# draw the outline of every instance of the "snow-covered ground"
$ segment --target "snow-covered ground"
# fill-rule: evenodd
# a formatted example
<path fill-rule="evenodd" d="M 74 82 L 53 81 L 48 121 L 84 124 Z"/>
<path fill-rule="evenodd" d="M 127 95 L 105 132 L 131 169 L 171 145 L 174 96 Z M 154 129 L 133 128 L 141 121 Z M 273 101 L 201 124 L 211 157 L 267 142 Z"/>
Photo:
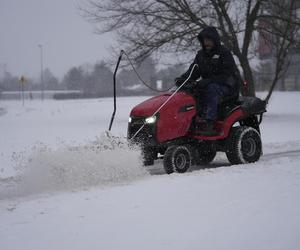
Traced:
<path fill-rule="evenodd" d="M 147 97 L 118 98 L 118 110 L 111 134 L 122 139 L 115 140 L 108 138 L 104 132 L 108 128 L 113 104 L 111 99 L 102 99 L 67 101 L 36 101 L 26 102 L 24 108 L 21 102 L 13 101 L 0 101 L 0 249 L 170 249 L 263 249 L 300 249 L 300 134 L 299 130 L 300 118 L 300 93 L 274 93 L 261 126 L 264 154 L 258 163 L 230 167 L 224 154 L 218 154 L 210 168 L 202 169 L 196 166 L 189 173 L 164 175 L 160 161 L 147 170 L 141 166 L 138 149 L 130 149 L 123 143 L 127 128 L 128 115 L 132 107 Z"/>

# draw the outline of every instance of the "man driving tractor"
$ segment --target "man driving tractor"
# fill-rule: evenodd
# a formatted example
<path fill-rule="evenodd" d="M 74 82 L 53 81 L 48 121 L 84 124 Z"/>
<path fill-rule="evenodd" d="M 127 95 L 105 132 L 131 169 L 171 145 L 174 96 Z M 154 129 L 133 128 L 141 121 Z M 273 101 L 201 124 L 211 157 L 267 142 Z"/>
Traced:
<path fill-rule="evenodd" d="M 232 96 L 237 98 L 239 94 L 239 73 L 233 57 L 230 51 L 221 44 L 220 37 L 215 27 L 210 26 L 203 29 L 197 37 L 202 46 L 202 49 L 198 51 L 194 60 L 187 71 L 179 77 L 175 79 L 175 84 L 179 87 L 189 76 L 194 65 L 197 63 L 198 67 L 195 67 L 190 78 L 195 84 L 194 88 L 196 97 L 203 93 L 201 97 L 204 98 L 204 105 L 205 109 L 202 115 L 205 121 L 204 129 L 200 134 L 207 136 L 213 136 L 217 134 L 214 128 L 215 121 L 217 120 L 218 110 L 218 105 L 222 100 L 224 98 Z M 201 81 L 195 81 L 201 78 Z"/>

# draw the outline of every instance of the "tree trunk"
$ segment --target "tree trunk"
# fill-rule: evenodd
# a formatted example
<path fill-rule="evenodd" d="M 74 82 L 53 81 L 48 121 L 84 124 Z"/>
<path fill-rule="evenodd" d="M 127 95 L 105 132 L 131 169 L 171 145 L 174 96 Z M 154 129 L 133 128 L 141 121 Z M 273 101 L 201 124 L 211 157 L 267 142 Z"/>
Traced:
<path fill-rule="evenodd" d="M 246 60 L 242 60 L 241 62 L 241 66 L 243 70 L 243 73 L 245 82 L 242 87 L 241 90 L 242 95 L 245 96 L 255 96 L 255 87 L 254 83 L 253 74 L 250 66 L 248 61 Z"/>
<path fill-rule="evenodd" d="M 297 70 L 295 73 L 295 90 L 298 91 L 300 90 L 299 85 L 299 74 Z"/>

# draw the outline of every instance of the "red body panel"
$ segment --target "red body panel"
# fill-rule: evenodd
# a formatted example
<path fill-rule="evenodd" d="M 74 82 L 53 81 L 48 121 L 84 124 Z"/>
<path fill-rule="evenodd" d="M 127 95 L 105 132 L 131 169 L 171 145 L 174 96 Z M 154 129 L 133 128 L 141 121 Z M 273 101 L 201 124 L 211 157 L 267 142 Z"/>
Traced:
<path fill-rule="evenodd" d="M 216 136 L 206 136 L 196 135 L 190 132 L 189 129 L 193 118 L 196 114 L 195 100 L 192 96 L 184 92 L 178 92 L 164 105 L 159 112 L 159 118 L 156 125 L 156 142 L 161 143 L 182 137 L 188 137 L 200 140 L 221 140 L 227 138 L 231 128 L 234 123 L 244 117 L 246 116 L 244 112 L 239 106 L 223 121 L 218 121 L 215 126 L 220 135 Z M 135 117 L 144 117 L 144 118 L 152 116 L 171 95 L 170 93 L 153 97 L 139 104 L 132 109 L 130 116 Z M 191 107 L 185 110 L 184 107 Z"/>
<path fill-rule="evenodd" d="M 132 109 L 130 116 L 141 117 L 148 117 L 152 116 L 157 109 L 169 98 L 170 94 L 165 94 L 157 96 L 156 96 L 149 99 L 139 104 Z"/>
<path fill-rule="evenodd" d="M 185 136 L 187 135 L 192 119 L 196 115 L 195 105 L 195 101 L 193 97 L 184 92 L 177 92 L 167 103 L 159 112 L 159 118 L 157 122 L 157 128 L 156 139 L 159 143 Z M 138 117 L 148 117 L 153 115 L 165 101 L 169 98 L 171 94 L 166 94 L 158 96 L 149 99 L 145 101 L 133 108 L 130 115 Z M 184 112 L 180 112 L 180 109 L 189 105 L 194 106 L 193 108 L 188 111 Z"/>
<path fill-rule="evenodd" d="M 241 118 L 245 116 L 244 111 L 239 107 L 234 111 L 223 121 L 218 121 L 216 125 L 216 129 L 220 132 L 220 135 L 216 136 L 207 136 L 195 135 L 191 134 L 190 136 L 195 139 L 200 140 L 221 140 L 227 138 L 229 134 L 231 128 L 233 124 Z"/>

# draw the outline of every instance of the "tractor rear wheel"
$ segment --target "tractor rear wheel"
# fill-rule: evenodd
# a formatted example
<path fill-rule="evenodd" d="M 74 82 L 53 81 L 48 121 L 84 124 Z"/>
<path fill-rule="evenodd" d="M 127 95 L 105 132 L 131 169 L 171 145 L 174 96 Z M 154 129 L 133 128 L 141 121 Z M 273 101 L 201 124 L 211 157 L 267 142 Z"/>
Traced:
<path fill-rule="evenodd" d="M 192 163 L 192 148 L 188 145 L 174 145 L 176 146 L 171 146 L 167 149 L 165 153 L 163 162 L 164 168 L 167 174 L 170 174 L 174 172 L 183 173 L 185 172 L 191 167 Z"/>
<path fill-rule="evenodd" d="M 261 138 L 259 133 L 255 128 L 244 126 L 240 126 L 242 127 L 237 127 L 233 129 L 230 136 L 228 140 L 226 154 L 228 159 L 231 164 L 236 164 L 249 163 L 258 161 L 262 153 L 262 147 Z"/>

